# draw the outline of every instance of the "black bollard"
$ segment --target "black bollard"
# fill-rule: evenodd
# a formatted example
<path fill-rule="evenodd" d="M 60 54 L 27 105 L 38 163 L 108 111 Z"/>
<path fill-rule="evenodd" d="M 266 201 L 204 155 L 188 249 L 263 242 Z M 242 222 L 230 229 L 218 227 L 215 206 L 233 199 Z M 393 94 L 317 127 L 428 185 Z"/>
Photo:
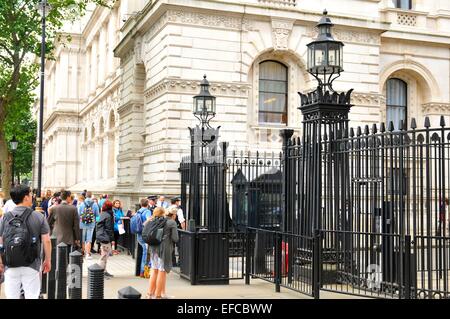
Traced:
<path fill-rule="evenodd" d="M 68 246 L 64 243 L 59 243 L 57 248 L 56 283 L 56 299 L 67 299 L 67 252 Z"/>
<path fill-rule="evenodd" d="M 104 269 L 97 264 L 94 264 L 88 268 L 88 286 L 87 299 L 104 299 Z"/>
<path fill-rule="evenodd" d="M 123 288 L 118 291 L 118 299 L 140 299 L 141 297 L 141 292 L 140 294 L 137 290 L 130 286 Z"/>
<path fill-rule="evenodd" d="M 75 251 L 69 254 L 69 287 L 68 289 L 69 299 L 82 299 L 82 268 L 83 260 L 82 255 L 79 251 Z"/>
<path fill-rule="evenodd" d="M 47 276 L 47 299 L 55 299 L 56 289 L 56 276 L 55 278 L 56 270 L 56 261 L 57 249 L 56 244 L 57 240 L 56 236 L 52 235 L 51 238 L 52 251 L 51 252 L 51 269 Z"/>

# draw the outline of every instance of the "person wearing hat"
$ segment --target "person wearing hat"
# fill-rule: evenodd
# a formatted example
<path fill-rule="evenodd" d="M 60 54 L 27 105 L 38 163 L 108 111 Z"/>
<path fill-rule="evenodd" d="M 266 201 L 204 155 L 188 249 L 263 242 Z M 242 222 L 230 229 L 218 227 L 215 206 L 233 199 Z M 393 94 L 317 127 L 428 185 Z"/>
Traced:
<path fill-rule="evenodd" d="M 186 228 L 186 224 L 182 208 L 181 207 L 181 201 L 180 197 L 174 197 L 172 198 L 171 199 L 171 205 L 168 209 L 168 211 L 171 211 L 174 207 L 176 210 L 176 215 L 175 220 L 178 229 L 182 229 L 185 230 Z M 175 250 L 174 248 L 172 255 L 172 262 L 174 267 L 178 267 L 180 263 L 176 261 Z M 177 246 L 177 244 L 174 245 Z"/>
<path fill-rule="evenodd" d="M 158 206 L 156 206 L 156 202 L 157 196 L 153 195 L 149 196 L 148 197 L 148 202 L 149 200 L 148 208 L 153 214 L 153 210 Z"/>
<path fill-rule="evenodd" d="M 186 228 L 186 224 L 183 211 L 181 205 L 181 201 L 180 197 L 175 197 L 171 199 L 171 205 L 169 208 L 169 209 L 172 207 L 177 207 L 177 216 L 176 221 L 179 229 L 181 229 L 185 230 Z"/>

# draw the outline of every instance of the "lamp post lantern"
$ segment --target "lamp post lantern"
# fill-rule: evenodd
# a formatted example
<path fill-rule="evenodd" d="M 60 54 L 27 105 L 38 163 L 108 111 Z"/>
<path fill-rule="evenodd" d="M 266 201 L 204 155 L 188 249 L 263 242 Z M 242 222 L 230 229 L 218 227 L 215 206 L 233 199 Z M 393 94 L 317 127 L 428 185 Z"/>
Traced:
<path fill-rule="evenodd" d="M 14 163 L 15 157 L 15 153 L 17 149 L 18 145 L 18 142 L 15 136 L 13 136 L 13 138 L 10 142 L 10 146 L 12 153 L 12 174 L 11 186 L 14 187 L 15 185 L 14 181 L 15 177 L 15 161 Z"/>
<path fill-rule="evenodd" d="M 209 89 L 209 83 L 206 78 L 205 74 L 202 81 L 200 85 L 201 88 L 199 94 L 193 97 L 193 112 L 194 116 L 200 120 L 202 128 L 212 128 L 209 124 L 210 120 L 215 117 L 216 113 L 216 97 L 210 94 Z"/>
<path fill-rule="evenodd" d="M 308 44 L 307 63 L 308 72 L 314 76 L 318 81 L 320 86 L 327 88 L 334 92 L 332 88 L 332 82 L 338 77 L 343 70 L 343 48 L 344 44 L 342 42 L 334 40 L 332 33 L 333 24 L 327 15 L 328 13 L 325 9 L 323 12 L 323 16 L 317 25 L 319 32 L 318 36 L 315 41 Z"/>
<path fill-rule="evenodd" d="M 50 13 L 51 7 L 46 0 L 41 0 L 38 5 L 38 9 L 42 17 L 42 25 L 41 46 L 40 85 L 40 97 L 39 120 L 39 129 L 38 136 L 39 134 L 38 153 L 38 168 L 37 195 L 37 205 L 40 206 L 41 199 L 42 177 L 42 164 L 43 142 L 43 122 L 44 118 L 43 114 L 44 110 L 44 93 L 45 71 L 45 57 L 46 45 L 45 41 L 46 37 L 46 16 Z"/>

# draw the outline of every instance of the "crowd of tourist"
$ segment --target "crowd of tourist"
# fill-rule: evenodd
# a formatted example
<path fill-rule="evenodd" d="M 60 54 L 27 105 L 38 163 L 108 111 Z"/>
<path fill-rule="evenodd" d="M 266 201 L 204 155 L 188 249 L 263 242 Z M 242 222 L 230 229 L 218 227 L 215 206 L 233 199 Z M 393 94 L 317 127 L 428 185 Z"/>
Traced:
<path fill-rule="evenodd" d="M 37 208 L 36 195 L 28 186 L 18 185 L 11 190 L 9 199 L 5 200 L 6 195 L 0 192 L 0 286 L 4 282 L 6 297 L 12 299 L 18 298 L 22 295 L 27 299 L 40 298 L 40 272 L 47 273 L 51 268 L 51 243 L 50 236 L 56 236 L 56 244 L 65 243 L 68 247 L 67 252 L 80 251 L 86 260 L 93 260 L 92 254 L 100 254 L 96 261 L 104 270 L 105 280 L 115 277 L 107 269 L 107 262 L 109 257 L 120 254 L 119 245 L 125 233 L 135 237 L 142 250 L 142 256 L 140 261 L 140 277 L 149 278 L 148 299 L 168 298 L 165 292 L 166 276 L 177 263 L 175 256 L 175 246 L 178 241 L 178 229 L 186 229 L 186 223 L 179 198 L 172 198 L 170 205 L 163 196 L 149 196 L 140 200 L 140 208 L 133 212 L 129 209 L 125 212 L 121 201 L 106 194 L 95 197 L 92 192 L 85 190 L 77 196 L 66 189 L 56 192 L 46 191 L 39 208 Z M 10 244 L 18 237 L 22 244 Z M 128 218 L 130 227 L 125 228 L 125 222 Z"/>

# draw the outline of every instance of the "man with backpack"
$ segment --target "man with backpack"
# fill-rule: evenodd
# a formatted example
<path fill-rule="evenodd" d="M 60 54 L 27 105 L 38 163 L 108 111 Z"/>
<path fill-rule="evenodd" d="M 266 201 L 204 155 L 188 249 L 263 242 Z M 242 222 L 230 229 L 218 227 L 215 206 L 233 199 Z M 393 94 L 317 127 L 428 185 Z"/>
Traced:
<path fill-rule="evenodd" d="M 49 232 L 50 232 L 49 226 L 43 214 L 32 210 L 32 194 L 29 186 L 22 185 L 18 185 L 11 190 L 10 194 L 12 199 L 17 206 L 13 210 L 4 215 L 0 222 L 0 273 L 4 272 L 5 280 L 5 294 L 8 299 L 20 299 L 22 289 L 26 299 L 38 299 L 40 294 L 41 286 L 41 281 L 40 277 L 41 265 L 43 273 L 48 273 L 51 268 L 51 244 Z M 41 244 L 43 245 L 44 255 L 44 262 L 41 261 Z"/>
<path fill-rule="evenodd" d="M 130 229 L 132 233 L 137 235 L 137 240 L 142 249 L 142 254 L 140 272 L 140 277 L 144 278 L 144 272 L 147 261 L 147 246 L 145 242 L 142 237 L 142 233 L 145 222 L 152 216 L 152 212 L 149 209 L 149 203 L 148 199 L 141 199 L 140 203 L 141 207 L 130 220 Z"/>
<path fill-rule="evenodd" d="M 92 192 L 87 192 L 85 201 L 78 207 L 78 213 L 80 217 L 80 228 L 82 231 L 82 248 L 84 253 L 87 260 L 92 259 L 91 254 L 91 250 L 93 239 L 93 234 L 95 229 L 96 223 L 96 219 L 99 215 L 99 208 L 97 204 L 92 200 Z"/>

